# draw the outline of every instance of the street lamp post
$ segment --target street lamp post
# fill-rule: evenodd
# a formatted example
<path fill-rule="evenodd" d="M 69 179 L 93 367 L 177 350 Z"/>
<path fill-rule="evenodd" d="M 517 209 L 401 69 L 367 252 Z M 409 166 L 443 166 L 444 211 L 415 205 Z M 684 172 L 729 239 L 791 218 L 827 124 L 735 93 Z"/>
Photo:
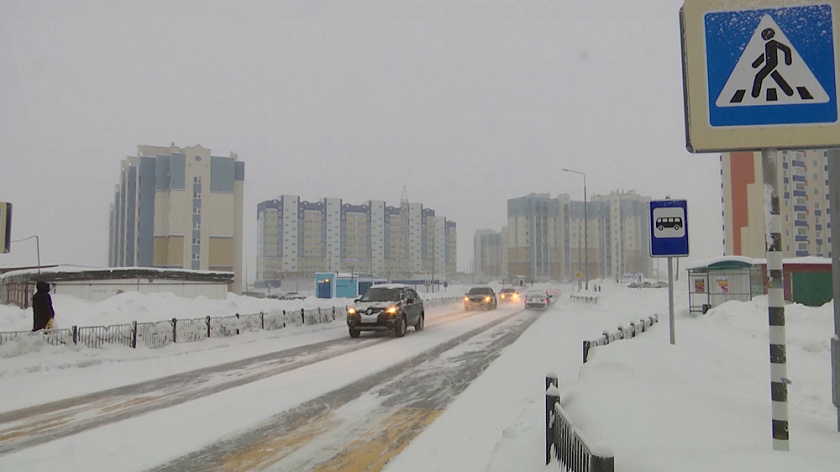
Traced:
<path fill-rule="evenodd" d="M 39 237 L 36 235 L 34 235 L 29 237 L 21 239 L 10 241 L 13 242 L 20 242 L 32 239 L 34 238 L 36 241 L 37 263 L 38 265 L 38 274 L 42 273 L 41 272 L 40 249 Z"/>
<path fill-rule="evenodd" d="M 585 173 L 579 171 L 563 168 L 562 171 L 582 175 L 584 184 L 583 188 L 584 196 L 584 268 L 585 287 L 588 292 L 588 242 L 587 229 L 588 225 L 587 214 L 587 201 L 586 178 Z"/>

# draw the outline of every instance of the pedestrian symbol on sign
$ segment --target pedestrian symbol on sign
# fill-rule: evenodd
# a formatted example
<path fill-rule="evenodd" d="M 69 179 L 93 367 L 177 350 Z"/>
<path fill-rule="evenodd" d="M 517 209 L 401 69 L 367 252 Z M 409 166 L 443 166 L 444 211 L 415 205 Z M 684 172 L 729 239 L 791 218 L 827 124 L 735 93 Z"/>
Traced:
<path fill-rule="evenodd" d="M 782 89 L 786 95 L 790 96 L 794 93 L 790 86 L 784 79 L 777 69 L 779 63 L 778 58 L 779 51 L 783 51 L 785 58 L 785 64 L 791 66 L 791 49 L 787 46 L 773 39 L 775 35 L 775 31 L 771 28 L 767 28 L 762 31 L 761 36 L 766 41 L 764 54 L 760 55 L 752 64 L 752 68 L 756 68 L 764 62 L 764 66 L 756 73 L 752 90 L 752 94 L 753 98 L 758 98 L 765 78 L 770 75 Z M 812 97 L 803 86 L 806 95 L 802 99 L 812 99 Z M 778 99 L 767 96 L 768 101 L 775 101 Z M 768 87 L 767 92 L 775 91 L 775 89 Z"/>
<path fill-rule="evenodd" d="M 767 105 L 787 105 L 811 103 L 828 103 L 829 96 L 782 30 L 769 14 L 765 14 L 761 20 L 715 103 L 719 107 L 729 107 Z"/>

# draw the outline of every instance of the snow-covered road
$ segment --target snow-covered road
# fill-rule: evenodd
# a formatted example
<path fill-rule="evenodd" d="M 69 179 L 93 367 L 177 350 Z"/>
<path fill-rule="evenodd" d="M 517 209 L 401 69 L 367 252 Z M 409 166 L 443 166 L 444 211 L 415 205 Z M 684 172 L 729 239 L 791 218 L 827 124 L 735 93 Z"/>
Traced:
<path fill-rule="evenodd" d="M 281 342 L 273 343 L 276 351 L 91 393 L 6 412 L 0 415 L 0 464 L 47 470 L 54 464 L 74 470 L 112 470 L 116 462 L 122 470 L 369 470 L 381 468 L 442 412 L 444 408 L 541 314 L 515 306 L 487 312 L 463 312 L 459 304 L 429 308 L 426 329 L 396 340 L 390 333 L 364 333 L 361 339 L 350 339 L 340 320 L 309 339 L 313 342 L 283 349 Z M 141 448 L 134 448 L 137 430 L 145 431 Z M 153 441 L 167 441 L 168 447 L 147 448 Z M 93 367 L 84 374 L 97 375 Z M 178 363 L 186 368 L 191 362 Z"/>

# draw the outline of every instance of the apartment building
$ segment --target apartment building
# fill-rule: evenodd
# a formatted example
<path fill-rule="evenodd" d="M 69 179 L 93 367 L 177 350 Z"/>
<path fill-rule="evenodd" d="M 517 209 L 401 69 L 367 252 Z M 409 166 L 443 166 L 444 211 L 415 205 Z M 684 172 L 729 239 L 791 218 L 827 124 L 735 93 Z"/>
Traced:
<path fill-rule="evenodd" d="M 257 281 L 276 286 L 282 279 L 311 277 L 316 272 L 353 272 L 373 275 L 384 278 L 429 277 L 434 273 L 438 279 L 448 273 L 454 273 L 457 256 L 455 248 L 456 224 L 415 202 L 403 202 L 398 206 L 389 206 L 383 201 L 370 200 L 360 205 L 345 203 L 339 198 L 324 198 L 315 202 L 302 201 L 298 195 L 283 195 L 277 199 L 260 202 L 257 207 Z"/>
<path fill-rule="evenodd" d="M 211 150 L 198 145 L 184 148 L 173 145 L 167 146 L 138 145 L 136 156 L 126 157 L 121 163 L 119 182 L 115 187 L 114 198 L 110 208 L 109 247 L 109 267 L 151 267 L 234 272 L 235 279 L 233 290 L 241 294 L 243 278 L 242 257 L 243 194 L 244 190 L 244 163 L 232 152 L 229 157 L 212 156 Z"/>
<path fill-rule="evenodd" d="M 566 276 L 564 269 L 565 259 L 565 235 L 563 223 L 564 217 L 564 209 L 558 198 L 553 198 L 547 193 L 533 193 L 527 196 L 508 200 L 507 250 L 508 270 L 509 277 L 531 280 L 558 280 Z"/>
<path fill-rule="evenodd" d="M 654 265 L 649 255 L 649 222 L 648 205 L 651 198 L 641 196 L 632 191 L 615 191 L 607 195 L 596 195 L 588 202 L 572 201 L 567 193 L 552 197 L 546 193 L 534 194 L 508 200 L 508 224 L 499 234 L 489 229 L 476 232 L 474 243 L 476 274 L 496 275 L 493 271 L 497 261 L 504 265 L 500 275 L 506 278 L 523 278 L 529 280 L 564 280 L 573 278 L 578 274 L 589 279 L 602 278 L 619 278 L 626 274 L 653 275 Z M 502 257 L 497 256 L 493 249 L 499 240 L 505 249 Z"/>
<path fill-rule="evenodd" d="M 589 278 L 622 276 L 626 274 L 641 274 L 647 277 L 653 277 L 655 264 L 650 256 L 650 232 L 649 207 L 650 197 L 638 195 L 633 191 L 614 191 L 607 195 L 593 195 L 590 210 L 595 214 L 590 218 L 589 229 L 591 238 L 593 229 L 596 236 L 589 241 L 595 243 L 595 247 L 589 251 Z"/>
<path fill-rule="evenodd" d="M 503 227 L 501 231 L 495 231 L 488 229 L 477 230 L 474 239 L 474 274 L 478 275 L 480 279 L 485 279 L 490 280 L 499 278 L 504 279 L 508 279 L 507 261 L 507 250 L 506 227 Z"/>
<path fill-rule="evenodd" d="M 778 151 L 777 172 L 779 179 L 780 212 L 782 227 L 782 253 L 784 258 L 810 256 L 831 257 L 830 215 L 827 152 L 823 150 L 812 150 L 796 151 Z M 732 152 L 721 154 L 721 183 L 724 250 L 726 255 L 737 255 L 755 258 L 765 258 L 765 241 L 763 174 L 761 152 Z"/>

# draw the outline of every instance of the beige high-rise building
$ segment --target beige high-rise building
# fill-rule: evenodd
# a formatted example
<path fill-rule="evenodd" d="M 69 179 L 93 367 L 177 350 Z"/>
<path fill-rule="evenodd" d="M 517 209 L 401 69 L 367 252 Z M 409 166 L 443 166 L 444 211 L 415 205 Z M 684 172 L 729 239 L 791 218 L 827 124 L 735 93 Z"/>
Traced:
<path fill-rule="evenodd" d="M 564 218 L 565 210 L 559 198 L 551 198 L 548 193 L 533 194 L 508 200 L 506 240 L 507 252 L 507 271 L 510 278 L 531 281 L 560 280 L 566 276 L 564 269 L 566 259 L 565 248 Z"/>
<path fill-rule="evenodd" d="M 244 174 L 244 163 L 233 153 L 228 157 L 213 156 L 210 150 L 199 145 L 182 148 L 172 145 L 168 147 L 141 145 L 137 146 L 137 156 L 126 157 L 121 164 L 120 183 L 116 186 L 114 200 L 111 206 L 110 229 L 109 265 L 113 267 L 153 267 L 234 272 L 235 281 L 232 290 L 240 294 L 243 286 L 242 241 Z"/>
<path fill-rule="evenodd" d="M 474 239 L 474 274 L 482 280 L 489 280 L 497 278 L 506 278 L 507 274 L 506 259 L 507 248 L 505 235 L 506 227 L 498 232 L 489 229 L 477 230 Z"/>
<path fill-rule="evenodd" d="M 386 205 L 384 201 L 371 200 L 361 205 L 346 204 L 337 198 L 325 198 L 315 202 L 301 201 L 297 195 L 284 195 L 279 198 L 259 203 L 257 209 L 257 283 L 277 287 L 282 279 L 309 279 L 317 272 L 351 272 L 386 278 L 430 278 L 442 279 L 448 274 L 454 274 L 456 261 L 455 242 L 455 223 L 418 203 L 403 202 L 397 207 Z"/>
<path fill-rule="evenodd" d="M 620 278 L 627 274 L 652 276 L 654 264 L 649 254 L 649 223 L 648 204 L 651 198 L 638 195 L 632 191 L 618 191 L 605 195 L 595 195 L 588 202 L 572 201 L 567 193 L 553 198 L 548 193 L 534 194 L 508 200 L 508 223 L 501 236 L 506 247 L 504 263 L 507 278 L 527 280 L 566 280 L 576 278 L 578 273 L 583 278 Z M 490 230 L 476 232 L 474 245 L 477 274 L 488 270 L 495 260 L 490 249 L 494 232 Z"/>
<path fill-rule="evenodd" d="M 795 151 L 778 151 L 777 174 L 779 181 L 780 213 L 782 225 L 782 253 L 784 258 L 810 256 L 831 257 L 828 169 L 826 150 L 813 150 Z M 763 172 L 760 152 L 733 152 L 721 154 L 721 163 L 724 246 L 725 254 L 761 258 L 766 256 L 765 242 Z"/>
<path fill-rule="evenodd" d="M 647 277 L 653 276 L 653 264 L 650 255 L 650 236 L 649 207 L 650 197 L 642 196 L 632 191 L 614 191 L 607 195 L 593 195 L 590 209 L 596 214 L 589 217 L 590 278 L 599 277 L 613 277 L 626 274 L 641 274 Z"/>

